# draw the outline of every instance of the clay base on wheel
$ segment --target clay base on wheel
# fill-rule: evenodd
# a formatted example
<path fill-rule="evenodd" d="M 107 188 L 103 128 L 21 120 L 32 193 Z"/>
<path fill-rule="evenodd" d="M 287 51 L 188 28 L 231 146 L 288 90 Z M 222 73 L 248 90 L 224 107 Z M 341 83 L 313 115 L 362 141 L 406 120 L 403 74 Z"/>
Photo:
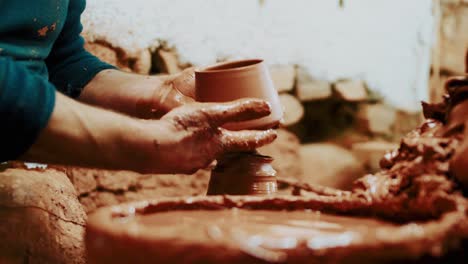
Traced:
<path fill-rule="evenodd" d="M 425 256 L 439 256 L 457 247 L 467 233 L 461 225 L 465 218 L 465 212 L 456 210 L 443 215 L 439 218 L 422 221 L 400 223 L 350 215 L 358 215 L 365 211 L 359 204 L 345 198 L 342 204 L 335 203 L 324 197 L 316 197 L 311 199 L 290 197 L 265 198 L 232 196 L 191 197 L 190 198 L 168 199 L 110 207 L 100 210 L 89 219 L 86 236 L 88 259 L 89 263 L 239 263 L 286 262 L 290 263 L 333 262 L 345 263 L 402 260 L 417 260 Z"/>
<path fill-rule="evenodd" d="M 423 104 L 426 122 L 402 139 L 399 149 L 386 155 L 381 161 L 382 170 L 374 175 L 367 175 L 357 180 L 352 191 L 343 191 L 295 182 L 284 182 L 295 187 L 295 193 L 303 197 L 286 196 L 266 197 L 238 196 L 220 196 L 164 199 L 104 208 L 92 215 L 87 225 L 86 243 L 90 263 L 238 263 L 277 262 L 300 263 L 377 263 L 397 261 L 402 262 L 463 262 L 468 240 L 468 201 L 462 192 L 468 190 L 463 180 L 468 167 L 463 158 L 468 151 L 466 121 L 468 90 L 468 78 L 461 78 L 447 86 L 449 94 L 444 103 L 436 105 Z M 459 157 L 459 173 L 455 175 L 451 169 L 452 157 Z"/>

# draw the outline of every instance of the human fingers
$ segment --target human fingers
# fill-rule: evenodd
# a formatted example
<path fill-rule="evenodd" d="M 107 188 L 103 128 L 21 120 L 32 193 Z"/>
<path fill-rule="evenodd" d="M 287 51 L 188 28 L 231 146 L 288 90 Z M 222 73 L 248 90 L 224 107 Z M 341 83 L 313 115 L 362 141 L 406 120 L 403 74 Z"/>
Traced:
<path fill-rule="evenodd" d="M 221 143 L 224 152 L 237 152 L 252 151 L 262 146 L 270 143 L 277 138 L 277 134 L 275 130 L 256 131 L 252 130 L 236 131 L 230 131 L 225 129 L 221 129 Z"/>
<path fill-rule="evenodd" d="M 179 91 L 184 95 L 193 98 L 195 98 L 195 72 L 194 68 L 188 68 L 174 76 L 172 83 L 175 89 Z"/>
<path fill-rule="evenodd" d="M 270 105 L 266 102 L 262 100 L 258 99 L 239 99 L 239 100 L 223 103 L 211 103 L 208 105 L 203 107 L 202 112 L 207 116 L 211 126 L 221 126 L 226 123 L 233 122 L 245 121 L 260 118 L 269 115 L 271 111 Z"/>

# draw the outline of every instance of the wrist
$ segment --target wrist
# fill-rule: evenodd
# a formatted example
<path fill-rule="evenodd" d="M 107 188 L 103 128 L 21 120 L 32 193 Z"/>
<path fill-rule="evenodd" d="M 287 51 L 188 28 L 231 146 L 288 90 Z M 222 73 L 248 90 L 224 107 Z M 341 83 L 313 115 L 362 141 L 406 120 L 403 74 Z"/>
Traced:
<path fill-rule="evenodd" d="M 158 87 L 160 89 L 154 94 L 153 99 L 154 106 L 153 111 L 153 116 L 160 117 L 173 109 L 186 104 L 194 102 L 194 99 L 185 95 L 177 88 L 175 78 L 167 78 L 162 84 L 162 85 Z"/>
<path fill-rule="evenodd" d="M 141 118 L 152 118 L 153 96 L 161 85 L 165 82 L 165 78 L 160 76 L 146 76 L 112 70 L 106 70 L 99 73 L 84 89 L 79 98 L 79 100 L 91 105 L 94 105 L 113 110 L 133 116 Z"/>
<path fill-rule="evenodd" d="M 145 92 L 136 103 L 136 108 L 137 116 L 141 118 L 147 119 L 151 119 L 155 118 L 160 117 L 164 114 L 170 110 L 165 103 L 172 96 L 172 92 L 173 88 L 171 82 L 167 80 L 156 77 L 151 77 L 146 80 L 142 86 L 140 83 L 140 90 L 143 85 L 143 89 Z"/>
<path fill-rule="evenodd" d="M 149 120 L 129 118 L 128 122 L 118 130 L 117 138 L 114 142 L 115 147 L 119 149 L 113 152 L 118 156 L 111 157 L 117 165 L 115 165 L 117 169 L 128 169 L 143 173 L 151 172 L 156 173 L 164 171 L 164 163 L 161 155 L 167 145 L 167 137 L 172 134 L 169 130 L 164 121 L 156 120 Z"/>

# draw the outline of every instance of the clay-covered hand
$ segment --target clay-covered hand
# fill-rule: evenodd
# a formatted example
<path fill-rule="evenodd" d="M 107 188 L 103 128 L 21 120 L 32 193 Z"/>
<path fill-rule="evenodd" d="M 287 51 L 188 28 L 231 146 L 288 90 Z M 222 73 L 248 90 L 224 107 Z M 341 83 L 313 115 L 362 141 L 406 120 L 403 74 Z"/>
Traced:
<path fill-rule="evenodd" d="M 148 134 L 142 138 L 150 139 L 147 150 L 146 156 L 151 158 L 154 162 L 148 161 L 148 166 L 142 171 L 166 173 L 192 173 L 199 169 L 207 167 L 211 162 L 227 152 L 238 152 L 251 151 L 273 141 L 277 136 L 275 130 L 255 131 L 229 131 L 220 127 L 225 123 L 232 122 L 250 120 L 266 116 L 271 111 L 268 103 L 258 99 L 243 99 L 226 103 L 194 103 L 185 105 L 175 109 L 164 116 L 157 122 L 146 121 L 149 126 L 145 129 Z M 159 130 L 158 137 L 151 138 L 151 127 L 153 123 L 155 131 Z"/>

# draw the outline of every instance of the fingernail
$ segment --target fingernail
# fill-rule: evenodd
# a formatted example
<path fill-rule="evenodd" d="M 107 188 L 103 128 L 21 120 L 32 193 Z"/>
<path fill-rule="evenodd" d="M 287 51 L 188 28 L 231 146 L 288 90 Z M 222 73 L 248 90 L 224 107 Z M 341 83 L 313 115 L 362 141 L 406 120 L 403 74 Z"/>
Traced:
<path fill-rule="evenodd" d="M 270 129 L 269 128 L 269 133 L 272 133 L 273 135 L 273 137 L 275 140 L 278 136 L 278 134 L 276 130 Z"/>
<path fill-rule="evenodd" d="M 263 110 L 267 110 L 267 108 L 270 113 L 272 109 L 270 102 L 266 101 L 267 100 L 259 99 L 256 98 L 252 101 L 250 102 L 254 103 L 257 107 L 257 105 Z"/>
<path fill-rule="evenodd" d="M 264 131 L 263 130 L 262 135 L 266 138 L 274 137 L 272 138 L 276 139 L 277 137 L 277 133 L 276 131 L 272 129 L 269 129 Z"/>
<path fill-rule="evenodd" d="M 270 102 L 266 101 L 264 102 L 267 104 L 269 112 L 273 111 L 272 110 L 272 107 Z"/>

